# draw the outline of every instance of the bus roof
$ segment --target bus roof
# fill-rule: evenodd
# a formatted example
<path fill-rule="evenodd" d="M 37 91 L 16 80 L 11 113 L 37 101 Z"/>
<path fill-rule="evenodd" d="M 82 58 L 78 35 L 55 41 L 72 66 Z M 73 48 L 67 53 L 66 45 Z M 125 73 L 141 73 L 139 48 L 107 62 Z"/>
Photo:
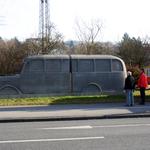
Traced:
<path fill-rule="evenodd" d="M 34 55 L 33 56 L 29 56 L 25 59 L 69 59 L 69 55 Z"/>
<path fill-rule="evenodd" d="M 70 56 L 72 59 L 120 59 L 118 57 L 111 55 L 69 55 L 71 56 L 67 55 L 32 55 L 34 56 L 29 56 L 25 59 L 69 59 Z"/>
<path fill-rule="evenodd" d="M 111 55 L 71 55 L 71 58 L 74 59 L 118 59 L 118 57 Z"/>

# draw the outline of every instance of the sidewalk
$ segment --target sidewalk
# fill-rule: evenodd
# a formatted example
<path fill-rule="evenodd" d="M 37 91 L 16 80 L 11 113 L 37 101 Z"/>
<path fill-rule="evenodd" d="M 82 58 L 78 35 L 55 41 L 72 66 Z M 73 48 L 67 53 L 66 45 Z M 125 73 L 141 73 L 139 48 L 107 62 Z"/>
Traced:
<path fill-rule="evenodd" d="M 146 103 L 146 105 L 140 105 L 136 104 L 135 106 L 131 107 L 124 106 L 124 103 L 107 103 L 103 104 L 90 104 L 70 105 L 60 105 L 40 106 L 20 106 L 4 107 L 0 107 L 0 122 L 14 122 L 35 121 L 50 121 L 63 120 L 67 120 L 92 119 L 96 119 L 113 118 L 134 117 L 150 117 L 150 103 Z"/>

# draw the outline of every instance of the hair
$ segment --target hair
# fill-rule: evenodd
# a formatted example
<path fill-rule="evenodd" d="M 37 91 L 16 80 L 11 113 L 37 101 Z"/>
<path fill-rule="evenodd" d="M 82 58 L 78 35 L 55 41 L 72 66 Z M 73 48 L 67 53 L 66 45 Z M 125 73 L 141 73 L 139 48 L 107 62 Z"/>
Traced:
<path fill-rule="evenodd" d="M 144 72 L 145 72 L 144 68 L 141 68 L 141 71 Z"/>
<path fill-rule="evenodd" d="M 132 75 L 132 73 L 133 72 L 129 71 L 128 70 L 127 75 Z"/>

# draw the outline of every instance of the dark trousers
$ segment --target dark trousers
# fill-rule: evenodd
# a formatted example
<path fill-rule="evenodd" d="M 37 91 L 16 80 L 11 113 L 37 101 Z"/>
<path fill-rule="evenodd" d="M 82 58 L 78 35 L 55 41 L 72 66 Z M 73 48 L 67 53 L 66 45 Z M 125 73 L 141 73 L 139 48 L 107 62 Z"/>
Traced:
<path fill-rule="evenodd" d="M 140 88 L 140 92 L 141 100 L 140 104 L 145 104 L 145 88 Z"/>

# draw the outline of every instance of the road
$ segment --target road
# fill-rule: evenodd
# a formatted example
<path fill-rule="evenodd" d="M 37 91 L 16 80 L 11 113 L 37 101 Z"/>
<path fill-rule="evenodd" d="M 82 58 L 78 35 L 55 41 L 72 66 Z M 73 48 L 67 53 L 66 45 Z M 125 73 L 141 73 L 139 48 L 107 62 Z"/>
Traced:
<path fill-rule="evenodd" d="M 0 150 L 150 150 L 150 118 L 130 118 L 128 119 L 107 119 L 95 120 L 73 121 L 64 121 L 42 122 L 35 122 L 13 123 L 0 123 Z"/>

